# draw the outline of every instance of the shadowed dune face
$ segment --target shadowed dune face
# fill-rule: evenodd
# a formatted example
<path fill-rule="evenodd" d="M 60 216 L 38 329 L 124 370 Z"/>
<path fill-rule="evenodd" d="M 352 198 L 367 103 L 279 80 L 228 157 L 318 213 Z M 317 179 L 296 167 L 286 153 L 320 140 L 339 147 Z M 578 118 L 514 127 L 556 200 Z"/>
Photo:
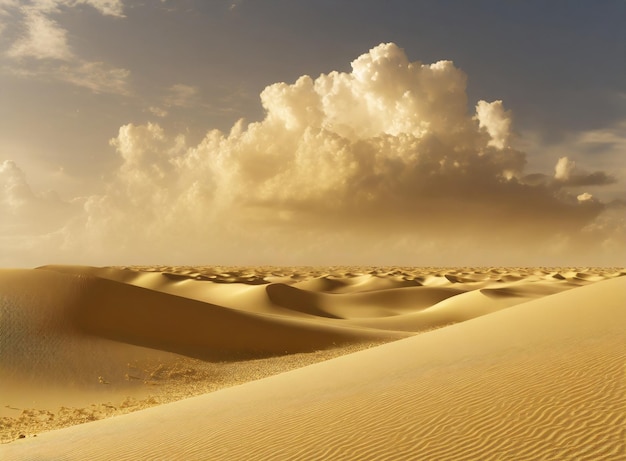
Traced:
<path fill-rule="evenodd" d="M 382 306 L 380 312 L 367 308 L 367 315 L 324 316 L 318 314 L 337 309 L 336 300 L 372 302 L 372 294 L 390 293 L 390 304 L 405 302 L 406 293 L 414 293 L 419 305 L 426 286 L 338 294 L 309 292 L 303 296 L 298 288 L 274 281 L 263 286 L 239 284 L 235 293 L 255 300 L 266 299 L 268 304 L 258 308 L 260 317 L 313 323 L 322 330 L 337 323 L 350 325 L 349 331 L 391 331 L 405 322 L 421 332 L 426 321 L 452 319 L 455 324 L 314 365 L 231 388 L 120 417 L 43 434 L 0 447 L 0 455 L 11 461 L 30 456 L 45 459 L 148 459 L 180 457 L 186 459 L 274 459 L 278 453 L 287 459 L 501 459 L 546 459 L 623 460 L 624 378 L 624 295 L 626 287 L 623 270 L 561 270 L 557 273 L 547 269 L 444 274 L 431 272 L 437 290 L 431 306 L 408 311 L 405 305 L 393 316 Z M 203 291 L 181 279 L 176 282 L 179 296 L 166 295 L 163 299 L 180 299 L 182 293 L 225 299 L 222 286 L 213 294 L 210 281 Z M 281 305 L 273 315 L 266 312 L 273 296 Z M 148 289 L 129 285 L 137 297 Z M 113 298 L 98 308 L 109 313 Z M 456 285 L 456 289 L 442 290 L 443 281 Z M 308 305 L 300 310 L 294 309 L 303 298 Z M 239 323 L 225 317 L 232 330 Z M 106 282 L 98 286 L 118 290 Z M 254 315 L 253 307 L 242 313 Z M 34 418 L 48 415 L 34 412 Z M 141 280 L 152 283 L 152 276 Z M 238 308 L 217 306 L 225 310 Z"/>
<path fill-rule="evenodd" d="M 23 275 L 36 284 L 55 287 L 48 295 L 51 318 L 63 319 L 65 327 L 89 335 L 205 359 L 218 360 L 277 355 L 331 348 L 342 344 L 392 340 L 414 333 L 463 321 L 534 299 L 621 274 L 618 270 L 586 270 L 514 269 L 504 271 L 467 269 L 281 268 L 144 267 L 122 268 L 100 268 L 77 266 L 47 266 Z"/>
<path fill-rule="evenodd" d="M 1 418 L 31 403 L 36 408 L 54 408 L 54 402 L 65 402 L 68 391 L 85 399 L 74 405 L 125 398 L 135 393 L 147 398 L 134 406 L 126 403 L 111 405 L 87 413 L 94 419 L 162 402 L 166 392 L 180 398 L 292 368 L 363 348 L 464 322 L 626 274 L 622 269 L 574 268 L 559 269 L 545 268 L 370 268 L 348 267 L 314 268 L 276 268 L 136 266 L 122 267 L 47 266 L 33 270 L 1 270 L 0 279 L 0 394 L 8 397 L 0 417 L 0 435 L 3 440 L 15 438 L 18 430 L 38 422 L 38 430 L 85 421 L 68 412 L 53 418 L 30 410 L 18 419 Z"/>
<path fill-rule="evenodd" d="M 76 266 L 46 266 L 38 270 L 3 274 L 4 283 L 17 285 L 12 297 L 6 289 L 4 303 L 17 304 L 14 308 L 5 308 L 3 320 L 21 328 L 29 327 L 69 336 L 76 332 L 206 358 L 233 355 L 271 355 L 323 349 L 344 343 L 394 339 L 404 336 L 406 331 L 415 332 L 465 320 L 526 301 L 622 274 L 619 270 L 477 269 L 272 268 L 157 267 L 103 268 Z"/>
<path fill-rule="evenodd" d="M 103 279 L 95 278 L 89 281 L 88 298 L 80 299 L 76 305 L 74 321 L 81 330 L 94 335 L 176 352 L 205 359 L 229 359 L 312 351 L 352 342 L 400 338 L 398 334 L 365 330 L 316 322 L 317 318 L 310 321 L 302 321 L 294 316 L 251 312 L 222 306 Z"/>

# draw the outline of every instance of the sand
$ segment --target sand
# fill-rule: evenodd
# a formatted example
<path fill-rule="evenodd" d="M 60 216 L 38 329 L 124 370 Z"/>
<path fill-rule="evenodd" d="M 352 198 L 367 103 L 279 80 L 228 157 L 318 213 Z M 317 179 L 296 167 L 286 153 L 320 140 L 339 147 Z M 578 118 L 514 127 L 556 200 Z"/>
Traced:
<path fill-rule="evenodd" d="M 626 459 L 626 270 L 607 268 L 453 268 L 265 268 L 151 267 L 101 268 L 74 266 L 47 266 L 31 270 L 0 270 L 0 437 L 0 459 L 451 459 Z"/>

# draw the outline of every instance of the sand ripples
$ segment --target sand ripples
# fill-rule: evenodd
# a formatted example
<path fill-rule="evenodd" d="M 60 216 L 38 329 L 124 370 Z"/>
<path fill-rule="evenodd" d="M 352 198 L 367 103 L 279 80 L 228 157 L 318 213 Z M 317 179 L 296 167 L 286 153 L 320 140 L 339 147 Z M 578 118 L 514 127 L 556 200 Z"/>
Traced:
<path fill-rule="evenodd" d="M 78 301 L 69 311 L 79 327 L 93 335 L 121 339 L 170 351 L 183 344 L 197 349 L 242 350 L 259 347 L 274 351 L 332 347 L 338 340 L 355 345 L 367 340 L 404 339 L 228 389 L 114 418 L 43 434 L 0 447 L 2 459 L 22 459 L 26 453 L 34 459 L 141 459 L 314 460 L 482 459 L 505 460 L 617 460 L 626 458 L 624 427 L 626 420 L 626 311 L 624 307 L 626 280 L 620 270 L 598 269 L 432 270 L 396 270 L 386 272 L 386 281 L 381 271 L 348 269 L 303 273 L 269 269 L 244 271 L 167 269 L 174 277 L 152 270 L 64 268 L 48 268 L 57 283 L 61 274 L 80 281 L 80 290 L 61 287 Z M 211 275 L 224 278 L 220 284 L 207 281 Z M 224 279 L 242 277 L 228 286 Z"/>

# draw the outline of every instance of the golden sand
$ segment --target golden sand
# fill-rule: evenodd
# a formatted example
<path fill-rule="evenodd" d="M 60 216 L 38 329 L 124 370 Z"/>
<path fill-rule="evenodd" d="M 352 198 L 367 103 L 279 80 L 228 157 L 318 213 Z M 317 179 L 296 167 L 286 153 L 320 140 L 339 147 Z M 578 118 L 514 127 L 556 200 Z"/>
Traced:
<path fill-rule="evenodd" d="M 286 268 L 156 267 L 97 268 L 74 266 L 47 266 L 35 270 L 0 270 L 0 399 L 0 459 L 23 459 L 26 454 L 42 459 L 624 459 L 626 453 L 623 428 L 626 417 L 626 279 L 624 270 L 607 268 Z"/>

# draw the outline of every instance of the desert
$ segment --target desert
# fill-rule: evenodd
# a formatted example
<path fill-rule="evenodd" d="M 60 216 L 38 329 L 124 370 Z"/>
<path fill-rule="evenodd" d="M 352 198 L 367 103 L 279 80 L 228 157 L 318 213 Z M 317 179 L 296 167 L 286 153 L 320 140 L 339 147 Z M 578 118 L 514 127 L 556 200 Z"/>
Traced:
<path fill-rule="evenodd" d="M 626 343 L 623 329 L 626 319 L 626 270 L 616 268 L 442 268 L 130 266 L 126 267 L 45 266 L 34 269 L 0 270 L 1 316 L 0 358 L 2 407 L 0 456 L 4 459 L 620 459 L 626 454 L 623 431 L 626 408 Z"/>
<path fill-rule="evenodd" d="M 295 0 L 0 0 L 0 461 L 116 460 L 419 461 L 625 461 L 626 455 L 626 106 L 625 1 L 373 0 L 311 1 Z"/>

